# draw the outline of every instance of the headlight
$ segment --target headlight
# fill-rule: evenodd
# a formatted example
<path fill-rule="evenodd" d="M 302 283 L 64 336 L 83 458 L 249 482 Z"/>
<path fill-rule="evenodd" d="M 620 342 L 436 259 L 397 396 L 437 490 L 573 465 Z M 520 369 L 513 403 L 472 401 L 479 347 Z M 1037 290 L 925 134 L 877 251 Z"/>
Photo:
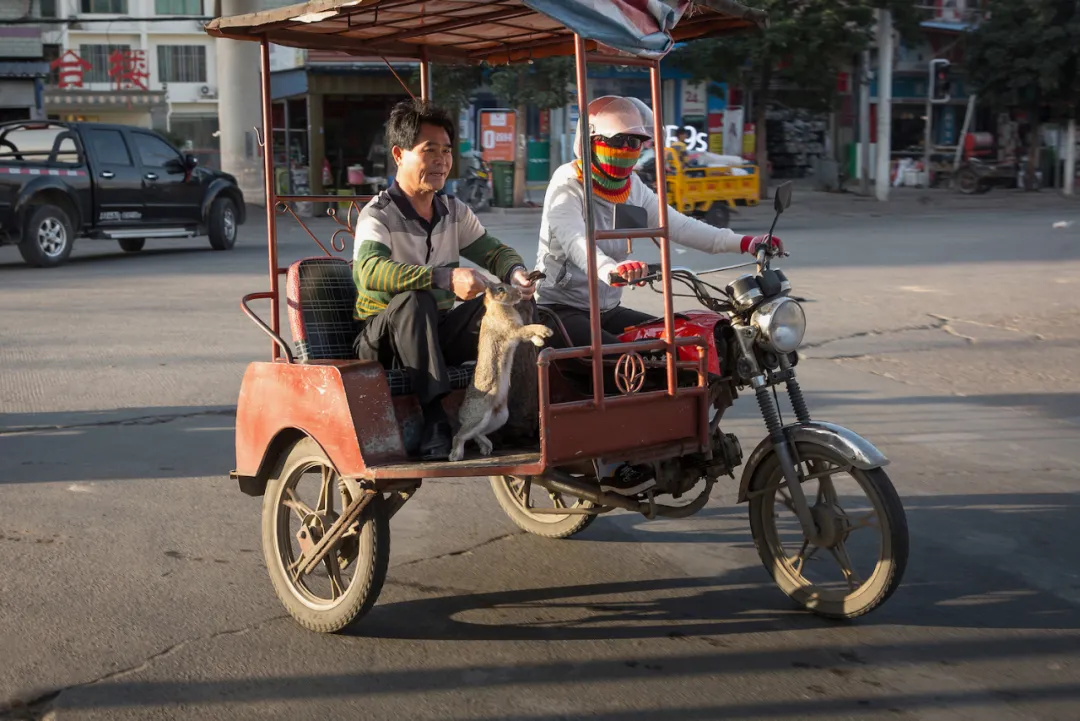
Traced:
<path fill-rule="evenodd" d="M 762 305 L 752 316 L 751 323 L 759 332 L 763 340 L 778 352 L 789 353 L 797 350 L 805 334 L 806 324 L 805 314 L 799 302 L 787 297 L 782 297 L 770 301 Z"/>

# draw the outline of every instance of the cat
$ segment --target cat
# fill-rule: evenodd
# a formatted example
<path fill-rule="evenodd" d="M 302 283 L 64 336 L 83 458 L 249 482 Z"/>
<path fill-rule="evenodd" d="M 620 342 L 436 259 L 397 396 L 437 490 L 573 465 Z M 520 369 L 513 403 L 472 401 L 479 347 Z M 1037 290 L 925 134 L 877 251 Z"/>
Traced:
<path fill-rule="evenodd" d="M 498 445 L 529 447 L 538 447 L 539 436 L 538 368 L 537 357 L 540 349 L 527 342 L 518 346 L 514 354 L 508 400 L 509 418 L 502 428 L 496 432 L 492 439 Z M 534 323 L 536 312 L 536 303 L 523 301 L 516 306 L 524 324 Z M 539 280 L 545 278 L 545 274 L 539 271 L 532 271 L 528 276 L 528 280 L 534 284 Z"/>
<path fill-rule="evenodd" d="M 524 324 L 521 311 L 516 307 L 522 300 L 522 292 L 508 283 L 488 286 L 484 298 L 485 314 L 480 327 L 477 362 L 472 384 L 467 390 L 459 412 L 459 430 L 453 440 L 450 461 L 460 461 L 464 456 L 464 444 L 470 440 L 475 441 L 484 457 L 491 454 L 494 445 L 486 435 L 499 429 L 506 423 L 509 413 L 507 404 L 515 352 L 521 341 L 529 341 L 539 348 L 553 332 L 547 326 L 539 324 Z"/>

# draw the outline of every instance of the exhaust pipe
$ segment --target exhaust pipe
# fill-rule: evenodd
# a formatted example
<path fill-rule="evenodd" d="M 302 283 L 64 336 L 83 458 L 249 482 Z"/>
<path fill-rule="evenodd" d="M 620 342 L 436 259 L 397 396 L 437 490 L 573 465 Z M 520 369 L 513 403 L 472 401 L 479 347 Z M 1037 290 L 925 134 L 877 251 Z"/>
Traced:
<path fill-rule="evenodd" d="M 658 516 L 674 518 L 684 518 L 695 514 L 708 502 L 715 479 L 707 479 L 706 488 L 693 502 L 683 506 L 669 506 L 652 503 L 643 503 L 619 494 L 602 491 L 598 488 L 559 470 L 549 469 L 544 475 L 532 477 L 531 482 L 547 490 L 577 497 L 603 507 L 619 508 L 641 514 L 649 518 Z"/>

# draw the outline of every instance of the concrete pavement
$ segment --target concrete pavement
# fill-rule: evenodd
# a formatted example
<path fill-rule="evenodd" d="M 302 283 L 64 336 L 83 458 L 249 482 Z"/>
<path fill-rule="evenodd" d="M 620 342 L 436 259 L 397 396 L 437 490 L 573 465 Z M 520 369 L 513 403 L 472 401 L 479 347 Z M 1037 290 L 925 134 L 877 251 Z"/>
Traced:
<path fill-rule="evenodd" d="M 266 356 L 268 341 L 236 309 L 240 294 L 265 287 L 265 257 L 256 214 L 232 253 L 210 253 L 201 241 L 167 241 L 132 257 L 107 244 L 80 243 L 71 265 L 47 272 L 24 268 L 13 248 L 0 249 L 0 646 L 0 718 L 273 718 L 320 714 L 369 719 L 752 718 L 1074 719 L 1080 696 L 1080 574 L 1073 553 L 1080 461 L 1080 207 L 1039 193 L 1032 205 L 991 193 L 974 209 L 903 200 L 886 210 L 836 196 L 800 193 L 776 229 L 794 253 L 783 265 L 806 304 L 810 327 L 800 371 L 814 417 L 840 422 L 871 438 L 893 460 L 889 470 L 907 509 L 913 548 L 904 585 L 882 609 L 849 625 L 826 622 L 793 610 L 761 566 L 730 483 L 700 515 L 683 521 L 648 521 L 625 513 L 605 516 L 574 540 L 555 542 L 524 535 L 502 516 L 484 479 L 430 481 L 394 520 L 390 578 L 378 607 L 350 634 L 329 638 L 307 633 L 286 618 L 269 585 L 258 544 L 259 501 L 241 495 L 225 475 L 232 466 L 232 409 L 245 363 Z M 492 231 L 533 258 L 538 217 L 528 213 L 484 216 Z M 726 425 L 749 449 L 763 435 L 753 402 L 743 397 Z M 767 228 L 768 212 L 760 207 L 735 216 L 734 227 L 747 233 Z M 312 254 L 310 240 L 292 229 L 282 240 L 285 260 Z M 703 269 L 731 260 L 676 251 L 675 263 Z M 634 289 L 625 302 L 656 311 L 658 295 Z M 656 258 L 647 241 L 639 244 L 642 259 Z"/>

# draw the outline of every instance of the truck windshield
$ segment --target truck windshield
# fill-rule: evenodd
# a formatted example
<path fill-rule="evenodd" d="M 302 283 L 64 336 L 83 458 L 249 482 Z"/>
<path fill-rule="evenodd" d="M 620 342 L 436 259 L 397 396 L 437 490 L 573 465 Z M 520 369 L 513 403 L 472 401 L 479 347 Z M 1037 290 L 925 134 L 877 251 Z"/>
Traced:
<path fill-rule="evenodd" d="M 74 132 L 62 126 L 39 125 L 27 124 L 0 130 L 0 162 L 7 163 L 12 162 L 78 164 L 80 160 L 79 147 L 76 141 Z"/>

